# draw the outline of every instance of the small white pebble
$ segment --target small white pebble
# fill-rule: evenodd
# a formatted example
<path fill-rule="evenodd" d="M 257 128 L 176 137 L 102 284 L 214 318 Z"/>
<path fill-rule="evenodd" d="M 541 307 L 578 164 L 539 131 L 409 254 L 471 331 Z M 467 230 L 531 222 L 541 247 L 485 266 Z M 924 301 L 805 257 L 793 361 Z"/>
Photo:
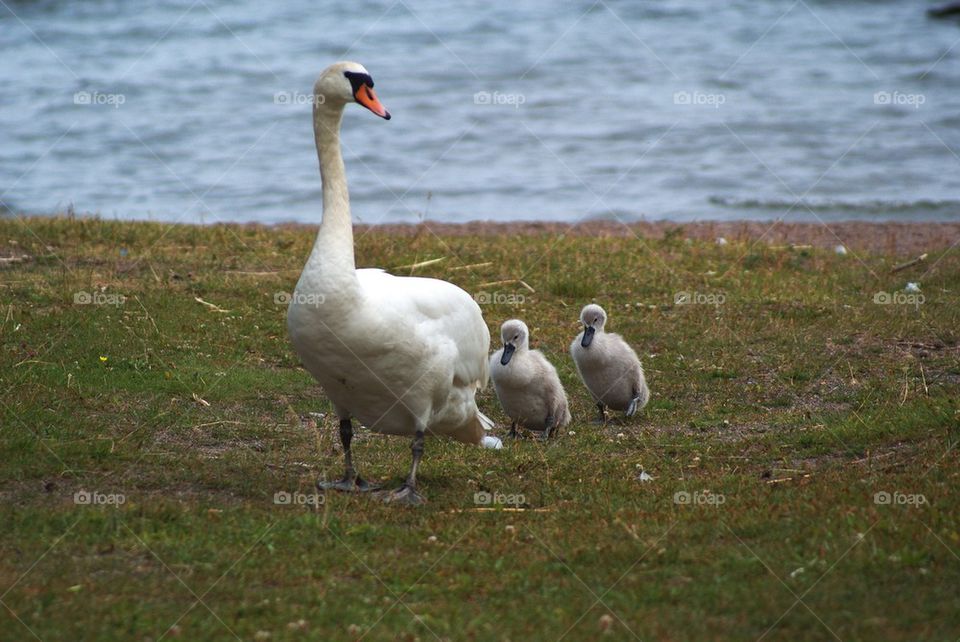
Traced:
<path fill-rule="evenodd" d="M 570 436 L 575 436 L 576 434 L 576 432 L 571 430 L 571 431 L 568 432 L 569 437 Z"/>
<path fill-rule="evenodd" d="M 729 242 L 723 237 L 717 237 L 716 242 L 719 245 L 725 245 Z"/>
<path fill-rule="evenodd" d="M 512 525 L 507 525 L 506 524 L 505 529 L 506 532 L 511 534 L 515 533 L 516 528 Z"/>
<path fill-rule="evenodd" d="M 598 620 L 598 625 L 601 631 L 605 633 L 610 632 L 614 624 L 614 620 L 612 616 L 608 614 L 603 614 Z"/>
<path fill-rule="evenodd" d="M 847 254 L 847 250 L 844 245 L 840 244 L 842 245 L 837 245 L 835 248 L 835 253 L 842 256 Z"/>
<path fill-rule="evenodd" d="M 435 543 L 439 540 L 438 539 L 435 535 L 432 535 L 427 538 L 427 542 L 430 543 Z"/>
<path fill-rule="evenodd" d="M 625 433 L 621 432 L 616 435 L 618 439 L 619 438 L 623 438 L 626 436 Z"/>
<path fill-rule="evenodd" d="M 918 283 L 914 282 L 908 282 L 904 289 L 907 293 L 908 292 L 916 293 L 921 291 Z"/>

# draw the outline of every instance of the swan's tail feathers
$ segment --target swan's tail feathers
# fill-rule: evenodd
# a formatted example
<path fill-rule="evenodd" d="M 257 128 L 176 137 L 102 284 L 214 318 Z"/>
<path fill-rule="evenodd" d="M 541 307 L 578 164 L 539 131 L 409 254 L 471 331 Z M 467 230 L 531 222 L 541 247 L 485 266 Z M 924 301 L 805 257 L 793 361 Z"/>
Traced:
<path fill-rule="evenodd" d="M 491 419 L 482 413 L 478 411 L 477 416 L 482 426 L 484 431 L 491 431 L 495 426 L 495 422 Z"/>
<path fill-rule="evenodd" d="M 502 449 L 503 445 L 501 440 L 494 436 L 489 435 L 485 435 L 481 443 L 481 446 L 488 449 Z"/>
<path fill-rule="evenodd" d="M 478 411 L 477 411 L 473 417 L 460 426 L 455 431 L 443 433 L 448 436 L 463 443 L 478 445 L 482 444 L 486 431 L 491 430 L 495 425 L 493 421 Z"/>

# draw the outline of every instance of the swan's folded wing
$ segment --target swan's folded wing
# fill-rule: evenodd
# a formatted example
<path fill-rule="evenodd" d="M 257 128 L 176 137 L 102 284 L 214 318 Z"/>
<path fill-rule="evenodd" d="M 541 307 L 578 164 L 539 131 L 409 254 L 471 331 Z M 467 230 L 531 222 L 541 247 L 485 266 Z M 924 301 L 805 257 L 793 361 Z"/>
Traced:
<path fill-rule="evenodd" d="M 396 313 L 406 322 L 414 325 L 421 336 L 452 341 L 458 357 L 454 359 L 454 377 L 460 385 L 479 384 L 481 388 L 486 386 L 489 372 L 488 355 L 490 336 L 479 307 L 474 299 L 462 289 L 446 281 L 416 277 L 396 277 L 382 271 L 365 269 L 357 271 L 364 293 L 377 305 Z"/>

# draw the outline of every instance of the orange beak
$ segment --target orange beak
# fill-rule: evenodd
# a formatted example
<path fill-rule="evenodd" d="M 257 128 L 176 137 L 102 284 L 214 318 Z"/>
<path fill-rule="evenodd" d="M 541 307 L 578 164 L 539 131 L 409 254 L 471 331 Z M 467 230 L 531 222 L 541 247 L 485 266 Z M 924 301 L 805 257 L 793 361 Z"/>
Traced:
<path fill-rule="evenodd" d="M 387 120 L 391 119 L 391 116 L 385 107 L 381 104 L 372 88 L 365 84 L 360 85 L 355 94 L 355 98 L 358 103 L 368 109 L 375 114 Z"/>

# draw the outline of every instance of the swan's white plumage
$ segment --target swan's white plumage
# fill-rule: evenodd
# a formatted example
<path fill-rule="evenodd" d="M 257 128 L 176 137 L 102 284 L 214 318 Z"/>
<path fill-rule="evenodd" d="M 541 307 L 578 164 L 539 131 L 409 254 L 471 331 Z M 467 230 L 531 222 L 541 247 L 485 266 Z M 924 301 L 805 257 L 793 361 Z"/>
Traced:
<path fill-rule="evenodd" d="M 434 279 L 394 276 L 378 269 L 355 269 L 352 226 L 346 177 L 339 145 L 339 130 L 343 107 L 354 99 L 344 73 L 367 74 L 359 64 L 346 62 L 333 65 L 322 73 L 313 91 L 324 99 L 314 101 L 314 127 L 323 184 L 324 217 L 317 239 L 291 299 L 287 319 L 290 338 L 306 369 L 316 378 L 333 403 L 340 418 L 355 418 L 372 430 L 385 434 L 414 436 L 418 430 L 476 444 L 482 442 L 484 429 L 493 423 L 478 411 L 474 394 L 488 382 L 489 333 L 478 306 L 471 296 L 451 283 Z"/>
<path fill-rule="evenodd" d="M 475 392 L 487 384 L 488 371 L 486 358 L 490 335 L 475 301 L 461 289 L 445 281 L 413 277 L 397 277 L 376 269 L 357 270 L 356 290 L 346 306 L 325 293 L 324 287 L 299 283 L 287 315 L 291 338 L 307 370 L 316 378 L 334 403 L 340 416 L 354 417 L 373 431 L 395 435 L 414 435 L 420 419 L 429 434 L 449 436 L 468 443 L 479 443 L 484 430 L 475 401 Z M 306 292 L 323 295 L 323 303 L 315 306 L 294 304 L 298 301 L 321 300 L 302 296 Z"/>

